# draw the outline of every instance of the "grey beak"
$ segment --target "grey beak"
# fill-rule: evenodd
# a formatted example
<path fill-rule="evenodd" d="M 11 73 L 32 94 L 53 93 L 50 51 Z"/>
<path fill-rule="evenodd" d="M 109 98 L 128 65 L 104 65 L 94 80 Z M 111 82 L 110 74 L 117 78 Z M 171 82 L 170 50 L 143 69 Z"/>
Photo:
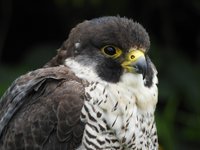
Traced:
<path fill-rule="evenodd" d="M 142 57 L 138 58 L 137 62 L 132 66 L 134 67 L 136 72 L 143 75 L 143 80 L 145 78 L 147 71 L 147 63 L 145 57 Z"/>

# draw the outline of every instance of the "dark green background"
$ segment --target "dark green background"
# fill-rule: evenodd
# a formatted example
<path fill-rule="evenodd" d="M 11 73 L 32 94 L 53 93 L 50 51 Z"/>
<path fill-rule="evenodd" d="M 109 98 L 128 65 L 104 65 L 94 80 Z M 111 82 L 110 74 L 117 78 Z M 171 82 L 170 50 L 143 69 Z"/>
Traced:
<path fill-rule="evenodd" d="M 159 84 L 159 100 L 156 113 L 156 120 L 158 129 L 159 141 L 164 150 L 191 150 L 200 149 L 200 113 L 200 28 L 200 0 L 194 0 L 123 0 L 119 1 L 115 0 L 14 0 L 0 0 L 0 97 L 6 89 L 16 77 L 29 71 L 40 67 L 47 62 L 50 58 L 56 54 L 56 50 L 62 43 L 66 39 L 70 29 L 78 23 L 84 20 L 102 16 L 113 15 L 127 16 L 141 23 L 149 33 L 151 40 L 151 46 L 150 55 L 158 70 Z"/>

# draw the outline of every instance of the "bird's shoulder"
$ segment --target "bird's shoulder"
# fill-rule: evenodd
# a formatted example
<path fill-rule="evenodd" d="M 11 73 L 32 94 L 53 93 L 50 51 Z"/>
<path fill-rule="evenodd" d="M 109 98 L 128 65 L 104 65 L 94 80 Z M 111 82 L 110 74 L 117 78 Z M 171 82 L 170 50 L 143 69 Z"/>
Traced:
<path fill-rule="evenodd" d="M 37 140 L 32 140 L 36 143 L 23 143 L 26 145 L 30 144 L 52 146 L 51 144 L 44 144 L 43 142 L 47 141 L 58 142 L 69 141 L 75 139 L 72 143 L 81 142 L 77 140 L 82 136 L 83 129 L 83 126 L 80 122 L 80 115 L 84 100 L 84 82 L 80 79 L 74 75 L 74 74 L 70 69 L 65 66 L 58 66 L 56 67 L 42 68 L 28 73 L 16 79 L 10 87 L 5 93 L 1 99 L 0 104 L 1 113 L 0 114 L 0 120 L 1 128 L 0 136 L 4 131 L 4 139 L 8 139 L 9 142 L 11 138 L 17 140 L 22 139 L 20 138 L 8 137 L 12 135 L 15 136 L 23 134 L 24 137 L 28 136 L 32 138 L 37 137 Z M 51 139 L 56 137 L 57 140 Z M 51 135 L 55 134 L 55 136 L 49 136 Z M 55 133 L 51 133 L 54 131 L 55 129 Z M 51 138 L 48 141 L 47 138 Z M 7 128 L 5 132 L 5 127 Z"/>
<path fill-rule="evenodd" d="M 73 92 L 79 92 L 76 94 L 83 92 L 83 83 L 82 80 L 75 76 L 75 75 L 68 67 L 64 66 L 58 66 L 56 67 L 43 68 L 28 72 L 28 73 L 21 76 L 14 81 L 1 98 L 0 103 L 0 108 L 2 111 L 3 107 L 5 107 L 11 103 L 16 99 L 21 99 L 26 97 L 27 100 L 27 96 L 32 97 L 37 95 L 40 94 L 40 98 L 44 96 L 44 93 L 42 95 L 41 92 L 44 92 L 45 89 L 45 93 L 52 92 L 57 95 L 56 93 L 60 94 L 61 92 L 66 93 L 66 91 L 70 91 L 76 90 Z M 77 88 L 81 88 L 82 90 L 77 90 Z M 62 88 L 62 90 L 56 90 L 59 89 Z M 76 86 L 76 88 L 72 87 Z"/>

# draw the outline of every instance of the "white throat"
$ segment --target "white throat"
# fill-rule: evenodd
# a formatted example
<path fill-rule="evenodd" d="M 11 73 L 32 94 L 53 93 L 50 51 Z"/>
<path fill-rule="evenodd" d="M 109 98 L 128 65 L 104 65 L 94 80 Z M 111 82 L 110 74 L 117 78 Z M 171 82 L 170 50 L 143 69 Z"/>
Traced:
<path fill-rule="evenodd" d="M 102 88 L 106 87 L 113 92 L 113 96 L 116 95 L 117 91 L 121 91 L 122 95 L 126 98 L 129 96 L 134 98 L 130 101 L 136 104 L 141 111 L 147 111 L 154 112 L 156 106 L 158 94 L 157 85 L 158 81 L 156 75 L 157 73 L 155 69 L 154 71 L 156 72 L 153 78 L 153 83 L 151 87 L 150 88 L 145 86 L 144 83 L 145 82 L 143 79 L 141 74 L 125 73 L 121 76 L 121 81 L 115 84 L 113 83 L 109 83 L 103 80 L 98 76 L 93 67 L 81 65 L 81 64 L 70 58 L 69 58 L 65 60 L 65 65 L 66 65 L 80 78 L 86 80 L 90 83 L 92 82 L 96 82 L 100 83 L 101 87 Z M 125 100 L 126 102 L 125 98 L 123 101 Z"/>
<path fill-rule="evenodd" d="M 142 75 L 129 73 L 124 73 L 118 83 L 109 83 L 101 79 L 95 72 L 94 68 L 88 66 L 84 66 L 75 61 L 71 59 L 66 59 L 65 64 L 80 78 L 89 81 L 89 86 L 85 87 L 85 91 L 86 99 L 84 106 L 82 110 L 82 114 L 87 117 L 81 118 L 83 122 L 99 126 L 106 128 L 106 124 L 114 131 L 117 139 L 122 143 L 125 136 L 126 140 L 126 144 L 131 141 L 133 134 L 140 135 L 141 130 L 142 126 L 149 124 L 154 124 L 154 113 L 157 101 L 157 85 L 156 87 L 157 79 L 156 75 L 154 78 L 153 84 L 150 89 L 144 85 L 144 81 Z M 87 130 L 95 136 L 97 133 L 93 129 L 88 126 L 87 125 L 85 130 Z M 106 133 L 98 133 L 98 137 L 102 140 L 107 137 Z M 88 116 L 92 116 L 98 120 L 94 122 Z M 102 114 L 100 118 L 96 117 L 98 113 Z M 136 137 L 136 142 L 140 141 L 140 137 Z M 139 121 L 139 120 L 145 118 L 143 123 Z M 147 129 L 149 133 L 152 132 L 151 129 Z M 126 130 L 121 128 L 126 127 Z M 85 107 L 88 109 L 86 111 Z"/>

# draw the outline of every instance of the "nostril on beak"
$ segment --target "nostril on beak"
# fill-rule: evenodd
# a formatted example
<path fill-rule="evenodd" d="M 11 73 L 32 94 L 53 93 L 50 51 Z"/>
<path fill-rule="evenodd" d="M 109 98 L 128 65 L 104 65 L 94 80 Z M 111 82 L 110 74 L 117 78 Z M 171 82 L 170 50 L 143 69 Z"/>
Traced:
<path fill-rule="evenodd" d="M 136 57 L 133 55 L 131 55 L 130 58 L 133 59 Z"/>

